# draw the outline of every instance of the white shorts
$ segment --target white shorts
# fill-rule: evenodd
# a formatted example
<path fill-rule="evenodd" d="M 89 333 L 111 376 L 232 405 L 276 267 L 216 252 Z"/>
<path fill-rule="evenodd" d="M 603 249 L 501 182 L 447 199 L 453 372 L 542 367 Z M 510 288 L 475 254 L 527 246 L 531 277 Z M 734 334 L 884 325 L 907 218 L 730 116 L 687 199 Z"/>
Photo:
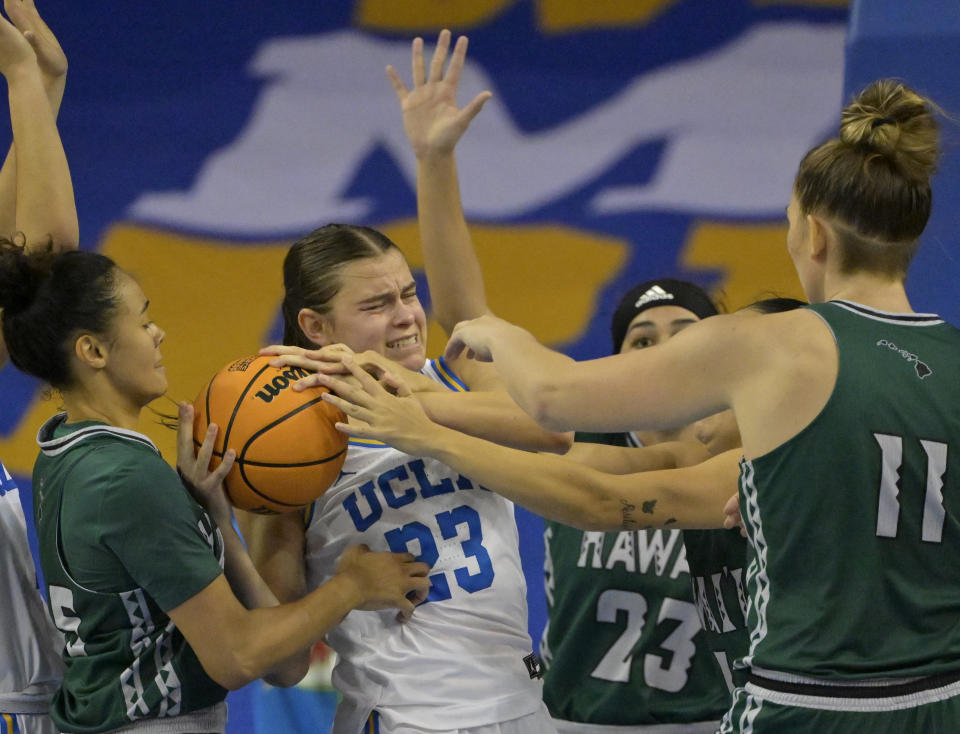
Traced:
<path fill-rule="evenodd" d="M 545 706 L 541 704 L 541 709 L 536 712 L 507 721 L 470 728 L 437 730 L 414 729 L 407 725 L 391 726 L 387 720 L 376 711 L 372 712 L 368 721 L 363 730 L 363 734 L 557 734 L 557 731 Z"/>

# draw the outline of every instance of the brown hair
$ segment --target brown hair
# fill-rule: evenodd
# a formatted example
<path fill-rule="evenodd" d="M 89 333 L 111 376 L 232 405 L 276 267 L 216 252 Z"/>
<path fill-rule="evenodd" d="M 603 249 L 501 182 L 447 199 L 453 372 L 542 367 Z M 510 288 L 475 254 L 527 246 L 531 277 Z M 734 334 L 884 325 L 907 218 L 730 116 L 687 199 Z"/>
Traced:
<path fill-rule="evenodd" d="M 802 213 L 822 216 L 830 220 L 838 236 L 842 272 L 865 270 L 891 275 L 904 275 L 917 247 L 917 241 L 929 218 L 932 200 L 930 181 L 939 158 L 938 131 L 935 113 L 940 111 L 932 102 L 895 80 L 884 79 L 875 82 L 862 91 L 843 111 L 839 135 L 809 151 L 800 163 L 794 189 Z"/>
<path fill-rule="evenodd" d="M 108 334 L 119 307 L 117 288 L 120 271 L 112 260 L 101 254 L 85 251 L 55 252 L 50 244 L 28 253 L 21 244 L 0 237 L 0 301 L 3 335 L 11 361 L 21 371 L 39 378 L 56 388 L 70 387 L 73 380 L 69 363 L 74 341 L 80 333 Z"/>
<path fill-rule="evenodd" d="M 298 316 L 301 309 L 308 308 L 322 314 L 330 311 L 330 303 L 341 289 L 340 268 L 351 261 L 380 256 L 391 250 L 400 250 L 393 242 L 379 231 L 369 227 L 334 223 L 320 228 L 293 243 L 284 259 L 283 272 L 285 293 L 282 305 L 284 324 L 283 344 L 309 348 L 317 347 L 305 335 L 299 325 Z"/>

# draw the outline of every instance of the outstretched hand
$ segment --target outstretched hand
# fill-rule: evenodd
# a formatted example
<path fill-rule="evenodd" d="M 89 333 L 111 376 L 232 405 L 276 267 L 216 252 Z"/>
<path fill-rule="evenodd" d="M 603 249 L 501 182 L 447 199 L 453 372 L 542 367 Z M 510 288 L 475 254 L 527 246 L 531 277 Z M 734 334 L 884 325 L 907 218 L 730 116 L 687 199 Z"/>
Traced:
<path fill-rule="evenodd" d="M 218 428 L 215 424 L 210 424 L 199 450 L 195 450 L 193 435 L 194 410 L 192 405 L 182 401 L 179 405 L 177 468 L 183 482 L 196 501 L 208 511 L 219 527 L 230 523 L 231 508 L 223 486 L 223 481 L 233 465 L 236 455 L 232 449 L 226 451 L 219 466 L 211 472 L 209 468 Z"/>
<path fill-rule="evenodd" d="M 422 38 L 414 39 L 412 47 L 412 64 L 413 88 L 409 90 L 393 66 L 387 66 L 387 74 L 401 104 L 405 131 L 417 158 L 433 155 L 443 155 L 451 153 L 461 136 L 492 94 L 489 90 L 482 92 L 461 109 L 457 107 L 456 94 L 467 51 L 468 40 L 464 35 L 458 38 L 446 74 L 444 67 L 451 40 L 450 30 L 442 30 L 429 66 L 429 75 L 425 69 Z"/>

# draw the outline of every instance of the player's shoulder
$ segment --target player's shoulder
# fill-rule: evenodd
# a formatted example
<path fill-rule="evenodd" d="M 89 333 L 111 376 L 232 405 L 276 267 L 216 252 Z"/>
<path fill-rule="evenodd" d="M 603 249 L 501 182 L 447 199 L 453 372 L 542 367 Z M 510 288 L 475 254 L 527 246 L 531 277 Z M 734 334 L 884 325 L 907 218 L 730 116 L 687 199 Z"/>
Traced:
<path fill-rule="evenodd" d="M 141 475 L 145 471 L 166 473 L 174 471 L 161 456 L 157 448 L 145 437 L 122 437 L 115 434 L 103 434 L 91 438 L 82 445 L 78 445 L 77 449 L 84 449 L 83 461 L 89 467 L 94 466 L 108 468 L 117 476 Z"/>
<path fill-rule="evenodd" d="M 87 485 L 99 495 L 103 496 L 133 492 L 144 499 L 152 492 L 165 493 L 172 486 L 181 486 L 175 470 L 164 460 L 155 446 L 147 437 L 134 432 L 120 433 L 112 431 L 103 431 L 74 442 L 63 456 L 75 458 L 67 469 L 72 486 Z"/>
<path fill-rule="evenodd" d="M 800 344 L 810 348 L 832 348 L 834 341 L 829 325 L 820 315 L 810 308 L 800 308 L 774 313 L 765 313 L 748 307 L 733 313 L 716 316 L 704 320 L 703 325 L 710 327 L 713 339 L 738 349 L 745 356 L 757 357 L 783 355 L 785 349 Z M 684 331 L 693 331 L 697 324 Z"/>

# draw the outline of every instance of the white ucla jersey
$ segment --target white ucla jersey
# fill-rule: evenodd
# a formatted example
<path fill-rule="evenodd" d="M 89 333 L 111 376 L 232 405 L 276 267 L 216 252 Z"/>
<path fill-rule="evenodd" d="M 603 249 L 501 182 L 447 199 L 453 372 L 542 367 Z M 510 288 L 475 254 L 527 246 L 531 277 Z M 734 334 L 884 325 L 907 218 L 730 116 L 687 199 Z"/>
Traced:
<path fill-rule="evenodd" d="M 8 471 L 0 463 L 0 611 L 0 712 L 7 714 L 25 714 L 46 713 L 52 696 L 62 678 L 63 666 L 60 655 L 63 640 L 52 624 L 37 586 L 36 570 L 28 545 L 26 526 L 18 489 Z"/>
<path fill-rule="evenodd" d="M 414 728 L 451 729 L 480 726 L 525 716 L 541 709 L 541 683 L 531 679 L 523 659 L 531 653 L 524 579 L 512 503 L 434 459 L 411 456 L 373 440 L 351 440 L 340 478 L 313 506 L 307 522 L 307 582 L 313 589 L 330 578 L 344 549 L 362 543 L 377 551 L 410 552 L 431 566 L 432 591 L 408 622 L 397 622 L 395 610 L 379 612 L 353 611 L 326 638 L 339 655 L 332 681 L 343 696 L 334 727 L 335 734 L 357 734 L 372 709 Z M 465 389 L 442 360 L 429 361 L 422 371 L 451 389 Z"/>

